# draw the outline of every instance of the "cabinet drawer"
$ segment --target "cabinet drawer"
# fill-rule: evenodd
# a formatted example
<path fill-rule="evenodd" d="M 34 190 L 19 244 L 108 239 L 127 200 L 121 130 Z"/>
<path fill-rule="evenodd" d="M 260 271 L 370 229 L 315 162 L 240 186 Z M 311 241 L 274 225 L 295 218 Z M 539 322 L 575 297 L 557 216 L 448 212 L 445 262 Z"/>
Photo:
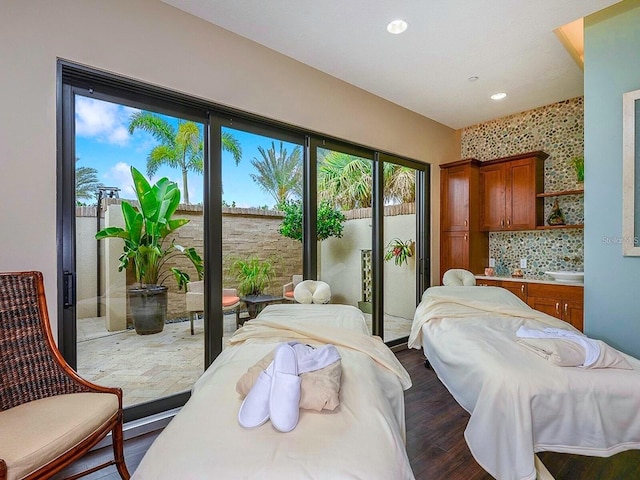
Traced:
<path fill-rule="evenodd" d="M 557 298 L 569 301 L 582 303 L 584 296 L 584 288 L 580 285 L 561 285 L 547 284 L 531 283 L 528 287 L 528 295 L 532 297 Z"/>

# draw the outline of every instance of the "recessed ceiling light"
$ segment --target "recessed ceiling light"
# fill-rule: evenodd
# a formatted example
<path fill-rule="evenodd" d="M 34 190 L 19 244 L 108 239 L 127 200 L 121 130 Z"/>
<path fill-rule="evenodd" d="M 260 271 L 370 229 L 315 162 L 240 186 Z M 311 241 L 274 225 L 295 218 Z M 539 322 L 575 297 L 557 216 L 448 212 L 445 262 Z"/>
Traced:
<path fill-rule="evenodd" d="M 490 98 L 493 100 L 499 100 L 504 99 L 507 95 L 506 93 L 503 92 L 492 94 Z"/>
<path fill-rule="evenodd" d="M 480 78 L 477 76 L 472 76 L 468 78 L 469 83 L 470 82 L 474 82 L 478 80 Z"/>
<path fill-rule="evenodd" d="M 407 29 L 408 25 L 406 21 L 399 19 L 397 20 L 391 21 L 387 26 L 387 31 L 390 33 L 394 34 L 398 34 L 402 33 Z"/>

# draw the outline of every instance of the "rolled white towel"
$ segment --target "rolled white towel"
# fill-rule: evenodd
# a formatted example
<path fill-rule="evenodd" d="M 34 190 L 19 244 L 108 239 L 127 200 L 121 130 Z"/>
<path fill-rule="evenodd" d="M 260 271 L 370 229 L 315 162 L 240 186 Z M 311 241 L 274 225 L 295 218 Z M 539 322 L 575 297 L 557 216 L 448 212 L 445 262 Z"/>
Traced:
<path fill-rule="evenodd" d="M 577 332 L 556 328 L 547 327 L 542 330 L 523 326 L 519 327 L 516 336 L 520 338 L 558 338 L 573 342 L 584 348 L 585 354 L 585 358 L 584 363 L 580 366 L 588 367 L 594 364 L 599 358 L 601 351 L 600 344 L 595 340 L 589 338 L 583 334 Z"/>

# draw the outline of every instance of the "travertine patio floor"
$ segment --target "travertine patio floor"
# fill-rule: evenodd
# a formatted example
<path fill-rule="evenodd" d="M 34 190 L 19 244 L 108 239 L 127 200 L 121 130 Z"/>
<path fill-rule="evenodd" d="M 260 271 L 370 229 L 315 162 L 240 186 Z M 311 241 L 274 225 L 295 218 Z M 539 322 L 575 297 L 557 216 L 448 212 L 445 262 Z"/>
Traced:
<path fill-rule="evenodd" d="M 203 372 L 204 366 L 204 331 L 202 318 L 195 321 L 195 335 L 190 335 L 190 325 L 189 321 L 166 324 L 162 332 L 150 335 L 137 335 L 134 330 L 115 332 L 107 332 L 104 326 L 104 318 L 99 317 L 78 319 L 77 328 L 78 335 L 77 354 L 78 373 L 88 379 L 104 386 L 118 386 L 123 389 L 124 405 L 128 406 L 153 400 L 164 396 L 189 390 Z M 385 340 L 408 336 L 412 320 L 385 315 Z M 223 346 L 235 330 L 235 313 L 224 315 Z M 371 330 L 371 315 L 366 315 L 369 326 Z"/>

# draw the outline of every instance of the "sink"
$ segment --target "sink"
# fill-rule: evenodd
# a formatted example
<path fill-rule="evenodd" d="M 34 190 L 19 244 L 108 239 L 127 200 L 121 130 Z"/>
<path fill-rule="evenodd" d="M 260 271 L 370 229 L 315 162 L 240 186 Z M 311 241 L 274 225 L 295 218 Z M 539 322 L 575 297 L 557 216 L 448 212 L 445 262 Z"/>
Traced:
<path fill-rule="evenodd" d="M 555 281 L 562 283 L 584 283 L 584 272 L 572 271 L 562 271 L 554 272 L 548 271 L 544 274 L 550 275 Z"/>

